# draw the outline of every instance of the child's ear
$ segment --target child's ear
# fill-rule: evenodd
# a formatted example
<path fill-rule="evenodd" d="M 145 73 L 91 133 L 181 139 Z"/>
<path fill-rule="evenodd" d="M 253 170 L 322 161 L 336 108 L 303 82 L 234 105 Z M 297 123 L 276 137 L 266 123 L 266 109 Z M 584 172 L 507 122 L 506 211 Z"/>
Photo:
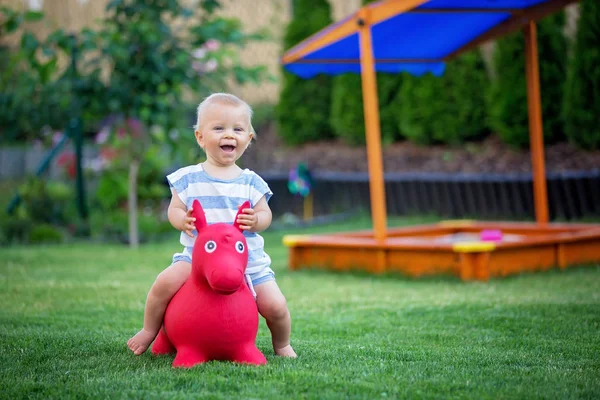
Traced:
<path fill-rule="evenodd" d="M 203 136 L 201 131 L 200 130 L 196 130 L 195 132 L 195 136 L 198 144 L 200 147 L 203 147 Z"/>

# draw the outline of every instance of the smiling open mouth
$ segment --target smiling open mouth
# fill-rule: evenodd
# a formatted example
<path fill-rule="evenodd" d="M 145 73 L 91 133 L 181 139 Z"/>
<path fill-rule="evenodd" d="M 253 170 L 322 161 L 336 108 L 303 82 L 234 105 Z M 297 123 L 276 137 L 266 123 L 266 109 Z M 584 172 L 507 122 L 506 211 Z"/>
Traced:
<path fill-rule="evenodd" d="M 219 147 L 226 152 L 233 152 L 235 150 L 235 146 L 229 145 L 224 145 Z"/>

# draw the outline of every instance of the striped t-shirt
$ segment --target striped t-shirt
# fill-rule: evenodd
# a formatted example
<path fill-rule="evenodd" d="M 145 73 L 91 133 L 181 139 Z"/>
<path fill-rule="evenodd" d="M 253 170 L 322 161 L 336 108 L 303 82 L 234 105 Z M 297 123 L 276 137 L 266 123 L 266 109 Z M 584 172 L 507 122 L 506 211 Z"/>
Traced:
<path fill-rule="evenodd" d="M 194 200 L 199 200 L 204 210 L 208 224 L 222 223 L 233 224 L 236 215 L 239 207 L 244 201 L 249 200 L 252 208 L 264 196 L 268 202 L 272 194 L 268 185 L 259 175 L 248 169 L 244 169 L 238 177 L 230 180 L 219 179 L 212 177 L 205 172 L 201 164 L 181 168 L 167 176 L 170 187 L 174 188 L 182 202 L 190 209 Z M 264 239 L 258 233 L 244 231 L 248 246 L 249 260 L 246 273 L 253 274 L 271 265 L 271 259 L 264 251 Z M 191 254 L 195 239 L 182 232 L 180 236 L 180 242 Z M 194 231 L 194 236 L 198 232 Z"/>

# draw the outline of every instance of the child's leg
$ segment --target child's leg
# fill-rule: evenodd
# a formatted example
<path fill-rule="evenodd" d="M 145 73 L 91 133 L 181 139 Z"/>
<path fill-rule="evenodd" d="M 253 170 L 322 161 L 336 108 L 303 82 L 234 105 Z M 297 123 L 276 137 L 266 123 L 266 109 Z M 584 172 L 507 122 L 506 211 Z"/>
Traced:
<path fill-rule="evenodd" d="M 272 342 L 275 353 L 281 356 L 296 357 L 296 354 L 290 344 L 291 324 L 291 319 L 285 298 L 274 280 L 269 280 L 254 287 L 256 294 L 257 303 L 260 314 L 264 317 L 272 335 Z"/>
<path fill-rule="evenodd" d="M 160 273 L 151 288 L 148 294 L 145 307 L 143 328 L 138 333 L 128 340 L 127 344 L 130 350 L 136 355 L 140 355 L 145 352 L 156 336 L 161 326 L 166 308 L 170 300 L 186 281 L 191 272 L 191 264 L 185 261 L 177 261 Z"/>

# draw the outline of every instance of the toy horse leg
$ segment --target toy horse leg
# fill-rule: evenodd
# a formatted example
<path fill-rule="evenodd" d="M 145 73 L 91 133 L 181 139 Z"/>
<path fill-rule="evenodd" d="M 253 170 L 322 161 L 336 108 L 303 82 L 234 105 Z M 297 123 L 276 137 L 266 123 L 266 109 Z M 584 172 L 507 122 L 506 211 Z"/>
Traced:
<path fill-rule="evenodd" d="M 182 347 L 177 350 L 177 354 L 172 365 L 174 367 L 192 367 L 195 365 L 207 362 L 209 359 L 199 350 L 191 348 Z"/>
<path fill-rule="evenodd" d="M 160 331 L 152 346 L 152 352 L 154 355 L 171 354 L 176 352 L 175 348 L 168 338 L 165 332 L 163 327 Z"/>
<path fill-rule="evenodd" d="M 251 364 L 256 365 L 263 365 L 267 363 L 267 361 L 265 357 L 256 346 L 254 341 L 243 346 L 233 354 L 232 361 L 239 363 Z"/>

